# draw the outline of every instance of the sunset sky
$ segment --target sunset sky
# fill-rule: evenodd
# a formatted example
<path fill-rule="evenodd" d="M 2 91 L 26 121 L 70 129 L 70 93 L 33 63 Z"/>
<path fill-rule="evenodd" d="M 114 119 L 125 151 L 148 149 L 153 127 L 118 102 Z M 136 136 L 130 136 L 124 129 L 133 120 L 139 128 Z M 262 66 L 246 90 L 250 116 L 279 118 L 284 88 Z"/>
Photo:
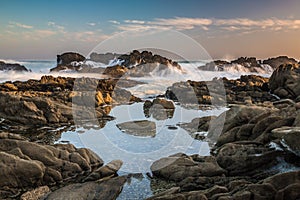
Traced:
<path fill-rule="evenodd" d="M 213 58 L 235 58 L 241 56 L 252 56 L 263 58 L 281 55 L 286 55 L 300 59 L 300 0 L 254 0 L 250 1 L 222 0 L 209 1 L 203 0 L 178 1 L 174 0 L 157 0 L 145 1 L 141 0 L 121 1 L 88 1 L 55 0 L 49 1 L 32 1 L 1 0 L 0 7 L 0 58 L 7 59 L 55 59 L 57 54 L 68 51 L 76 51 L 85 55 L 101 42 L 110 37 L 123 31 L 134 30 L 146 30 L 152 28 L 177 30 L 192 38 L 202 45 Z"/>

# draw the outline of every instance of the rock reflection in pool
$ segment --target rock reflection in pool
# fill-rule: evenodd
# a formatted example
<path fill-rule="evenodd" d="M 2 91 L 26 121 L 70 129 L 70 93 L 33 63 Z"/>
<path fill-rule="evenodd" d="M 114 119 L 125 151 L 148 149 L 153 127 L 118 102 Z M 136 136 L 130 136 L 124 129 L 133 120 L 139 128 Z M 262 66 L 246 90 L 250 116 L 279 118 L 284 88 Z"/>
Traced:
<path fill-rule="evenodd" d="M 110 113 L 116 120 L 109 121 L 104 128 L 97 130 L 91 129 L 82 134 L 79 134 L 75 132 L 64 132 L 60 140 L 67 140 L 74 144 L 73 140 L 76 142 L 75 146 L 82 146 L 89 148 L 95 152 L 106 162 L 116 159 L 121 159 L 124 163 L 120 171 L 132 173 L 148 172 L 151 164 L 158 159 L 180 152 L 190 154 L 194 154 L 209 155 L 210 151 L 209 147 L 207 143 L 196 140 L 189 135 L 188 132 L 181 128 L 174 130 L 169 129 L 170 126 L 175 126 L 179 123 L 189 122 L 196 117 L 201 117 L 205 116 L 218 115 L 224 111 L 224 109 L 216 109 L 203 111 L 199 110 L 188 110 L 177 105 L 176 106 L 173 117 L 165 120 L 157 120 L 153 117 L 145 118 L 143 111 L 143 103 L 134 103 L 136 104 L 115 106 Z M 156 124 L 156 133 L 155 137 L 138 137 L 124 133 L 116 126 L 119 124 L 132 121 L 140 121 L 143 120 L 149 120 Z M 77 144 L 79 140 L 82 144 Z"/>
<path fill-rule="evenodd" d="M 115 125 L 123 132 L 134 136 L 145 137 L 155 137 L 156 133 L 156 126 L 155 122 L 150 121 L 146 120 L 137 120 L 139 121 L 133 121 L 125 122 Z"/>

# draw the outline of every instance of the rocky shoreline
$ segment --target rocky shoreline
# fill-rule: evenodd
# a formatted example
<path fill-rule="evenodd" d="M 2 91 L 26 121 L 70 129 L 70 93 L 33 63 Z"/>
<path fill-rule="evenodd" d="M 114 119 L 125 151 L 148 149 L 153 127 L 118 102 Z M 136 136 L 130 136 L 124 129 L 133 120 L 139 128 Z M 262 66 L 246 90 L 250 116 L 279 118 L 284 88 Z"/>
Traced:
<path fill-rule="evenodd" d="M 296 200 L 300 198 L 300 83 L 300 66 L 295 63 L 284 63 L 275 68 L 271 77 L 267 78 L 256 75 L 246 75 L 234 80 L 223 78 L 205 82 L 189 81 L 176 83 L 169 87 L 164 95 L 144 102 L 144 116 L 160 119 L 167 119 L 173 116 L 175 107 L 173 102 L 185 106 L 197 105 L 197 109 L 202 106 L 215 106 L 226 107 L 230 109 L 217 117 L 196 118 L 189 123 L 178 125 L 192 135 L 198 132 L 208 132 L 207 136 L 194 138 L 208 142 L 211 146 L 211 156 L 189 155 L 179 153 L 153 162 L 149 179 L 152 183 L 159 181 L 168 182 L 172 187 L 160 190 L 147 199 L 188 199 L 237 200 L 242 199 L 265 200 L 281 200 L 285 199 Z M 118 55 L 127 62 L 122 66 L 107 68 L 107 72 L 112 77 L 101 79 L 44 76 L 39 80 L 7 82 L 0 84 L 0 116 L 1 120 L 0 145 L 0 199 L 116 199 L 130 175 L 119 176 L 118 172 L 123 162 L 117 159 L 105 164 L 101 158 L 89 149 L 76 147 L 71 144 L 54 144 L 53 138 L 49 141 L 44 140 L 49 132 L 42 131 L 46 126 L 53 130 L 63 127 L 67 129 L 80 122 L 85 125 L 86 119 L 95 120 L 104 126 L 106 121 L 113 119 L 109 114 L 113 106 L 143 101 L 130 93 L 127 88 L 143 83 L 126 79 L 118 79 L 132 67 L 134 73 L 139 65 L 159 63 L 163 66 L 173 66 L 180 71 L 180 66 L 176 62 L 144 52 L 135 51 L 128 55 Z M 141 135 L 155 137 L 155 124 L 148 121 L 118 124 L 119 129 L 126 130 L 138 123 L 152 128 L 148 131 Z M 58 61 L 60 67 L 67 65 L 75 60 L 63 55 Z M 160 109 L 167 110 L 167 115 L 162 117 L 159 113 Z M 77 54 L 78 61 L 86 59 Z M 142 72 L 149 73 L 150 66 Z M 135 137 L 138 132 L 129 132 Z M 59 130 L 54 137 L 60 137 Z M 104 55 L 109 58 L 116 55 Z M 274 59 L 267 62 L 274 63 Z M 136 76 L 142 75 L 135 72 Z"/>

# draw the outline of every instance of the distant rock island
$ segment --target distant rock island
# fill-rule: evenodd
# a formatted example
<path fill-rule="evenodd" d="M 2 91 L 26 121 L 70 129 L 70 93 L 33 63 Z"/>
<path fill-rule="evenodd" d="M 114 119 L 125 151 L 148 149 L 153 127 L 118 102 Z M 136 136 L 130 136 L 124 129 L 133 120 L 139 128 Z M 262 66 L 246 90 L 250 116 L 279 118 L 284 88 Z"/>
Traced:
<path fill-rule="evenodd" d="M 68 52 L 57 56 L 57 66 L 49 71 L 53 72 L 57 72 L 65 70 L 70 70 L 85 73 L 100 73 L 113 76 L 114 77 L 120 77 L 126 73 L 131 76 L 135 76 L 138 77 L 148 75 L 155 69 L 162 70 L 170 68 L 174 68 L 181 71 L 181 66 L 176 62 L 172 60 L 162 56 L 154 54 L 154 55 L 149 51 L 144 51 L 140 52 L 134 49 L 131 53 L 122 55 L 111 53 L 100 54 L 94 53 L 91 54 L 89 59 L 87 59 L 83 56 L 77 53 L 73 52 Z M 106 68 L 101 68 L 92 66 L 82 61 L 90 61 L 103 63 Z"/>
<path fill-rule="evenodd" d="M 211 71 L 227 71 L 232 72 L 263 73 L 272 73 L 274 69 L 278 67 L 283 64 L 295 64 L 299 63 L 293 58 L 290 58 L 286 56 L 281 56 L 274 58 L 270 58 L 266 60 L 257 60 L 257 58 L 253 57 L 241 57 L 237 59 L 230 62 L 222 60 L 218 60 L 210 62 L 202 66 L 199 66 L 198 70 Z"/>
<path fill-rule="evenodd" d="M 29 71 L 26 67 L 17 63 L 7 63 L 0 61 L 0 71 L 27 71 L 25 72 Z"/>

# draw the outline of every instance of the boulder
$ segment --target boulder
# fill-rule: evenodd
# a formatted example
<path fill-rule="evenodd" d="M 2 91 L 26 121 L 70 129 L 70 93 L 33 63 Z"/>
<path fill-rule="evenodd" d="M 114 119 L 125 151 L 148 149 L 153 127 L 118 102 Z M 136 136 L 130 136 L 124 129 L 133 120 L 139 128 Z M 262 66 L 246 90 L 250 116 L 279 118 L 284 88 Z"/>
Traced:
<path fill-rule="evenodd" d="M 48 200 L 69 199 L 79 199 L 81 200 L 98 199 L 113 200 L 117 198 L 123 187 L 126 181 L 126 177 L 118 177 L 110 179 L 100 181 L 98 182 L 93 182 L 79 183 L 71 184 L 67 186 L 61 188 L 49 194 L 46 198 Z"/>
<path fill-rule="evenodd" d="M 188 177 L 194 177 L 205 176 L 209 177 L 216 176 L 220 176 L 226 174 L 226 170 L 220 167 L 214 158 L 209 156 L 205 157 L 197 156 L 192 157 L 184 154 L 177 154 L 164 158 L 154 162 L 151 166 L 151 170 L 154 176 L 160 178 L 175 181 L 181 181 Z"/>
<path fill-rule="evenodd" d="M 239 142 L 241 143 L 235 142 L 237 143 L 228 143 L 224 145 L 218 149 L 216 155 L 217 163 L 223 168 L 228 171 L 229 175 L 251 175 L 256 174 L 263 171 L 269 167 L 273 164 L 277 162 L 276 157 L 280 155 L 280 152 L 276 150 L 272 150 L 258 143 L 248 142 Z"/>
<path fill-rule="evenodd" d="M 295 99 L 300 95 L 300 83 L 299 85 L 300 79 L 300 69 L 298 64 L 283 64 L 285 65 L 281 65 L 275 70 L 270 78 L 269 85 L 270 88 L 272 93 L 282 98 L 286 98 Z"/>

